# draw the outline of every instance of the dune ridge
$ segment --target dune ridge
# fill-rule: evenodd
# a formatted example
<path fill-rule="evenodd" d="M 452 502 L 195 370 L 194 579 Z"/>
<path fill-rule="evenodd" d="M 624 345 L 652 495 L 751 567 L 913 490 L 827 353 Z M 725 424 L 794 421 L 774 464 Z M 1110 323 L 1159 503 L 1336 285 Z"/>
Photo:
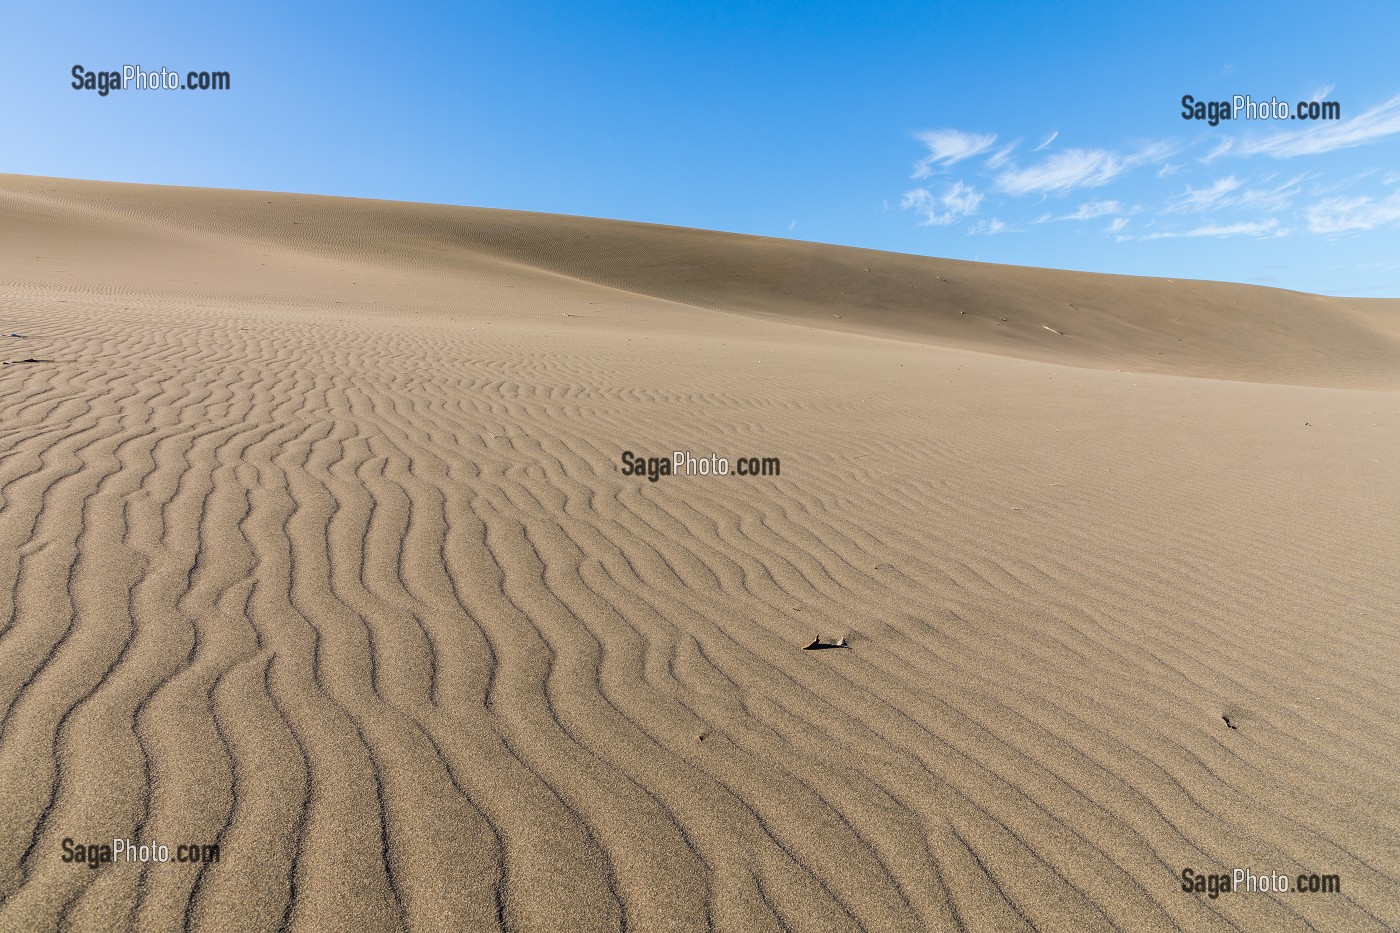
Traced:
<path fill-rule="evenodd" d="M 1400 405 L 1394 305 L 1233 286 L 1015 269 L 595 220 L 435 206 L 0 176 L 0 332 L 4 361 L 0 374 L 0 927 L 27 930 L 1392 929 L 1400 924 L 1400 695 L 1396 683 L 1400 487 L 1392 475 Z M 1196 896 L 1179 890 L 1184 867 L 1338 873 L 1341 894 Z M 219 863 L 81 867 L 60 860 L 62 838 L 218 843 Z M 780 476 L 637 478 L 620 473 L 622 451 L 661 455 L 780 456 Z M 803 652 L 814 636 L 849 638 L 850 650 Z"/>
<path fill-rule="evenodd" d="M 977 263 L 650 224 L 502 210 L 271 193 L 203 190 L 196 206 L 185 189 L 11 177 L 11 217 L 29 211 L 25 226 L 101 225 L 128 235 L 133 228 L 169 247 L 190 234 L 226 245 L 279 250 L 260 257 L 260 276 L 270 273 L 267 261 L 306 256 L 445 272 L 496 270 L 545 273 L 689 306 L 757 316 L 831 330 L 890 336 L 1023 358 L 1093 367 L 1299 385 L 1400 388 L 1400 300 L 1333 298 L 1253 285 L 1098 274 Z M 231 256 L 225 274 L 246 270 Z"/>

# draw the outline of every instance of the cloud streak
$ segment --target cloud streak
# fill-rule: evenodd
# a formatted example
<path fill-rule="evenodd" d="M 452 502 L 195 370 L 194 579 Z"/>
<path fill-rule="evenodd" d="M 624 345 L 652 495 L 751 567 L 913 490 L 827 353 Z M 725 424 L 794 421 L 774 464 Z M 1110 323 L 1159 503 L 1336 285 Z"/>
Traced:
<path fill-rule="evenodd" d="M 999 168 L 1003 165 L 1010 161 L 1011 155 L 1014 150 L 1019 144 L 1021 140 L 1017 140 L 999 150 L 987 159 L 985 163 L 986 167 L 993 169 Z"/>
<path fill-rule="evenodd" d="M 1400 192 L 1380 200 L 1375 200 L 1368 196 L 1329 198 L 1310 206 L 1305 212 L 1309 231 L 1316 234 L 1332 235 L 1341 233 L 1365 231 L 1400 222 Z"/>
<path fill-rule="evenodd" d="M 1067 192 L 1076 188 L 1095 187 L 1106 184 L 1128 170 L 1121 159 L 1110 151 L 1098 149 L 1070 149 L 1052 156 L 1029 168 L 1008 170 L 996 179 L 997 188 L 1006 193 L 1018 196 Z"/>
<path fill-rule="evenodd" d="M 1167 155 L 1172 147 L 1164 143 L 1156 143 L 1134 153 L 1123 155 L 1111 150 L 1071 148 L 1047 157 L 1040 162 L 1025 169 L 1016 168 L 1008 169 L 996 178 L 996 187 L 1001 191 L 1014 196 L 1060 194 L 1078 189 L 1103 186 L 1144 163 Z"/>
<path fill-rule="evenodd" d="M 1188 185 L 1185 192 L 1169 200 L 1162 212 L 1167 213 L 1189 212 L 1194 213 L 1232 208 L 1247 208 L 1272 212 L 1281 211 L 1291 206 L 1293 200 L 1300 192 L 1300 183 L 1309 177 L 1304 174 L 1298 174 L 1270 188 L 1267 184 L 1274 176 L 1267 176 L 1262 180 L 1267 185 L 1253 188 L 1243 188 L 1244 182 L 1233 175 L 1218 179 L 1208 187 L 1194 188 Z"/>
<path fill-rule="evenodd" d="M 1111 214 L 1118 213 L 1121 209 L 1121 203 L 1115 200 L 1089 201 L 1081 205 L 1075 212 L 1062 216 L 1059 220 L 1073 220 L 1081 221 L 1093 219 Z"/>
<path fill-rule="evenodd" d="M 1250 236 L 1259 237 L 1283 236 L 1288 233 L 1288 229 L 1282 228 L 1278 220 L 1272 218 L 1266 221 L 1256 222 L 1244 222 L 1222 225 L 1204 225 L 1190 230 L 1177 232 L 1161 232 L 1150 234 L 1141 239 L 1148 240 L 1175 238 Z"/>
<path fill-rule="evenodd" d="M 963 217 L 975 213 L 984 196 L 963 182 L 959 181 L 943 189 L 942 194 L 935 194 L 928 188 L 917 188 L 905 193 L 899 205 L 899 210 L 911 210 L 923 218 L 919 226 L 941 226 L 955 223 Z"/>
<path fill-rule="evenodd" d="M 1248 156 L 1263 155 L 1281 159 L 1320 154 L 1370 144 L 1400 132 L 1400 93 L 1393 97 L 1353 118 L 1318 124 L 1304 131 L 1285 131 L 1247 140 L 1236 138 L 1227 139 L 1203 159 L 1207 163 L 1223 155 Z"/>
<path fill-rule="evenodd" d="M 996 134 L 973 134 L 951 129 L 920 132 L 915 136 L 928 148 L 928 155 L 916 162 L 912 177 L 918 179 L 927 177 L 938 171 L 987 151 L 996 141 Z"/>
<path fill-rule="evenodd" d="M 1209 187 L 1197 189 L 1187 185 L 1186 192 L 1174 199 L 1166 208 L 1166 212 L 1183 211 L 1200 211 L 1209 209 L 1217 205 L 1231 193 L 1243 185 L 1243 181 L 1232 175 L 1218 179 Z"/>

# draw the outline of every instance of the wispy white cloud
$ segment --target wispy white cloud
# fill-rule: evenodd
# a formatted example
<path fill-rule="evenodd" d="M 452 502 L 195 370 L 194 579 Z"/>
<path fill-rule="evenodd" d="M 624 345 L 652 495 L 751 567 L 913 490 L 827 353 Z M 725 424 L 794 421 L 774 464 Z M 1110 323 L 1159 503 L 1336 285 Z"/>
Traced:
<path fill-rule="evenodd" d="M 1118 213 L 1121 209 L 1121 203 L 1115 200 L 1102 200 L 1083 203 L 1075 212 L 1060 217 L 1059 220 L 1076 220 L 1081 221 L 1088 220 L 1111 214 Z"/>
<path fill-rule="evenodd" d="M 1032 152 L 1038 152 L 1048 147 L 1058 136 L 1059 132 L 1057 130 L 1051 132 L 1043 141 L 1032 150 Z"/>
<path fill-rule="evenodd" d="M 1291 206 L 1293 198 L 1300 193 L 1302 183 L 1309 177 L 1305 174 L 1298 174 L 1278 184 L 1269 185 L 1276 175 L 1265 176 L 1259 187 L 1243 188 L 1245 182 L 1233 175 L 1220 178 L 1207 187 L 1195 188 L 1187 185 L 1185 192 L 1170 199 L 1163 213 L 1189 212 L 1194 213 L 1232 208 L 1247 208 L 1272 212 L 1281 211 Z"/>
<path fill-rule="evenodd" d="M 1213 184 L 1205 188 L 1193 188 L 1188 184 L 1184 193 L 1172 199 L 1166 207 L 1166 212 L 1187 211 L 1200 211 L 1212 208 L 1229 194 L 1242 186 L 1244 182 L 1235 176 L 1231 175 L 1216 180 Z"/>
<path fill-rule="evenodd" d="M 986 167 L 993 169 L 999 168 L 1010 160 L 1011 154 L 1019 144 L 1020 140 L 1018 139 L 999 150 L 989 157 L 985 163 Z"/>
<path fill-rule="evenodd" d="M 1013 195 L 1053 193 L 1106 184 L 1127 170 L 1120 157 L 1107 150 L 1070 149 L 1049 157 L 1036 165 L 1025 169 L 1010 169 L 996 180 L 999 189 Z"/>
<path fill-rule="evenodd" d="M 1125 217 L 1119 217 L 1114 219 L 1110 226 L 1104 231 L 1111 234 L 1120 232 L 1129 224 L 1129 218 Z"/>
<path fill-rule="evenodd" d="M 1252 139 L 1230 138 L 1223 141 L 1201 160 L 1207 163 L 1223 155 L 1247 156 L 1264 155 L 1280 159 L 1308 155 L 1315 155 L 1368 144 L 1400 132 L 1400 95 L 1397 95 L 1351 119 L 1311 124 L 1308 129 L 1283 131 Z"/>
<path fill-rule="evenodd" d="M 1111 150 L 1097 149 L 1068 149 L 1047 157 L 1037 164 L 1024 169 L 1010 168 L 997 177 L 996 185 L 999 190 L 1014 196 L 1065 193 L 1076 189 L 1102 186 L 1146 162 L 1161 158 L 1173 149 L 1168 143 L 1155 143 L 1136 152 L 1124 155 Z"/>
<path fill-rule="evenodd" d="M 899 210 L 912 210 L 922 217 L 920 226 L 939 226 L 955 223 L 963 217 L 975 213 L 984 195 L 961 181 L 948 186 L 939 195 L 925 187 L 914 189 L 905 193 L 899 205 Z"/>
<path fill-rule="evenodd" d="M 994 218 L 981 220 L 969 230 L 969 235 L 993 235 L 1006 232 L 1011 232 L 1011 228 L 1001 220 Z"/>
<path fill-rule="evenodd" d="M 1356 186 L 1358 183 L 1375 176 L 1379 173 L 1379 169 L 1372 168 L 1340 177 L 1334 177 L 1329 181 L 1323 182 L 1319 181 L 1312 184 L 1309 189 L 1310 194 L 1319 197 L 1344 193 Z"/>
<path fill-rule="evenodd" d="M 1309 101 L 1314 102 L 1320 102 L 1326 99 L 1335 88 L 1334 84 L 1329 83 L 1324 85 L 1319 88 L 1310 96 Z"/>
<path fill-rule="evenodd" d="M 1149 240 L 1171 238 L 1222 237 L 1237 236 L 1274 237 L 1285 236 L 1289 232 L 1276 218 L 1255 222 L 1244 222 L 1222 225 L 1209 224 L 1184 231 L 1163 231 L 1147 235 L 1142 239 Z"/>
<path fill-rule="evenodd" d="M 941 199 L 943 204 L 951 211 L 959 215 L 964 215 L 974 213 L 984 196 L 971 187 L 959 181 L 946 191 Z"/>
<path fill-rule="evenodd" d="M 1366 231 L 1400 221 L 1400 192 L 1380 200 L 1375 200 L 1368 196 L 1328 198 L 1308 207 L 1305 212 L 1310 232 L 1318 234 L 1335 234 L 1360 231 Z"/>
<path fill-rule="evenodd" d="M 1299 174 L 1271 187 L 1246 188 L 1238 195 L 1229 200 L 1229 206 L 1276 212 L 1284 210 L 1291 206 L 1294 197 L 1300 193 L 1302 183 L 1310 177 L 1305 174 Z M 1272 180 L 1271 175 L 1262 180 L 1266 183 Z"/>
<path fill-rule="evenodd" d="M 916 179 L 926 177 L 940 170 L 986 151 L 995 143 L 996 134 L 973 134 L 951 129 L 919 132 L 915 135 L 928 149 L 928 155 L 916 162 L 912 177 Z"/>

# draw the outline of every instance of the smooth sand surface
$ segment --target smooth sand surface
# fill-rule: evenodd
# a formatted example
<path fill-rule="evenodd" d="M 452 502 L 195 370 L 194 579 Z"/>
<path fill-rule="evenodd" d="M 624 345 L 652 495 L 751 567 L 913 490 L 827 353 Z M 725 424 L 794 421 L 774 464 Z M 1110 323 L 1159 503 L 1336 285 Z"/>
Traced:
<path fill-rule="evenodd" d="M 0 176 L 0 334 L 0 408 L 0 930 L 299 930 L 1387 930 L 1400 922 L 1400 302 L 1344 300 L 1246 286 L 1020 269 L 619 222 L 440 206 Z M 1338 874 L 1341 894 L 1183 893 L 1184 869 Z M 622 451 L 661 455 L 781 457 L 778 477 L 623 476 Z M 219 844 L 218 864 L 64 863 L 64 840 Z M 802 651 L 815 636 L 849 638 L 849 650 Z"/>

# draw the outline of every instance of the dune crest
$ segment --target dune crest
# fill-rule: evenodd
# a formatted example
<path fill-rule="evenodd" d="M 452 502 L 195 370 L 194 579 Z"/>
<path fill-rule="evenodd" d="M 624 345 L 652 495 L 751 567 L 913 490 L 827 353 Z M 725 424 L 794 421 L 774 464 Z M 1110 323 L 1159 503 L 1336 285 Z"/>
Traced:
<path fill-rule="evenodd" d="M 253 273 L 255 253 L 259 276 L 292 274 L 280 265 L 305 258 L 428 271 L 450 277 L 455 273 L 543 273 L 679 304 L 844 332 L 862 333 L 1078 366 L 1285 384 L 1400 388 L 1400 301 L 1333 298 L 1259 286 L 1098 274 L 968 262 L 650 224 L 502 210 L 245 191 L 219 191 L 3 176 L 10 235 L 56 229 L 71 250 L 104 243 L 125 252 L 197 249 L 200 238 L 211 248 L 226 248 L 226 272 Z M 92 241 L 79 246 L 69 234 L 84 227 Z"/>

